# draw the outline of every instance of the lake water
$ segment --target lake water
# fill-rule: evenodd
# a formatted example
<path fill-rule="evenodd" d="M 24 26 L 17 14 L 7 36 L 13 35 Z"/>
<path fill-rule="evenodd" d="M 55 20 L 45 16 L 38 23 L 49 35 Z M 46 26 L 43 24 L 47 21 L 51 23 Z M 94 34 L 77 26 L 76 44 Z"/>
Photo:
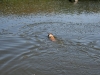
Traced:
<path fill-rule="evenodd" d="M 73 3 L 68 1 L 69 0 L 7 0 L 0 0 L 0 75 L 100 75 L 100 1 L 96 0 L 92 1 L 87 1 L 81 0 L 77 3 Z M 50 41 L 47 36 L 49 32 L 53 34 L 57 37 L 57 41 L 55 42 Z"/>

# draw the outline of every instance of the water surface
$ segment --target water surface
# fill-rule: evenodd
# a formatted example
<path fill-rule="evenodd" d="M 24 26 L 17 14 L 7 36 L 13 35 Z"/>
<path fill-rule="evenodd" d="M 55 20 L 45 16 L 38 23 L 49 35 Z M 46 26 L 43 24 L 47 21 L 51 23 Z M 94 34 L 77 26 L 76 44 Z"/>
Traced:
<path fill-rule="evenodd" d="M 100 6 L 99 1 L 83 1 L 81 0 L 77 3 L 72 3 L 67 0 L 60 1 L 58 0 L 47 0 L 49 1 L 43 0 L 28 0 L 22 0 L 24 1 L 19 0 L 15 1 L 11 0 L 7 1 L 1 0 L 0 3 L 0 75 L 100 75 Z M 52 33 L 57 37 L 57 41 L 55 42 L 50 41 L 47 37 L 48 33 Z"/>

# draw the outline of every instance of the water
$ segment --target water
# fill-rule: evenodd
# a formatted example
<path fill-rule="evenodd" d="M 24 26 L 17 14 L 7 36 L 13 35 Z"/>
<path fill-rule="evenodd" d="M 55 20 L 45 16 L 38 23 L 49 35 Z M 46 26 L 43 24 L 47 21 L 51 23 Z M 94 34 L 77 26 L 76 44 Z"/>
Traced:
<path fill-rule="evenodd" d="M 10 0 L 12 1 L 1 1 L 0 4 L 0 75 L 100 75 L 100 23 L 100 6 L 99 1 L 84 1 L 80 0 L 78 3 L 72 3 L 66 0 L 62 1 L 55 0 L 55 1 L 51 0 L 45 1 L 47 0 L 41 0 L 37 1 L 27 0 L 20 1 L 20 0 L 16 1 Z M 50 41 L 47 37 L 48 33 L 52 33 L 57 37 L 57 41 L 55 42 Z"/>

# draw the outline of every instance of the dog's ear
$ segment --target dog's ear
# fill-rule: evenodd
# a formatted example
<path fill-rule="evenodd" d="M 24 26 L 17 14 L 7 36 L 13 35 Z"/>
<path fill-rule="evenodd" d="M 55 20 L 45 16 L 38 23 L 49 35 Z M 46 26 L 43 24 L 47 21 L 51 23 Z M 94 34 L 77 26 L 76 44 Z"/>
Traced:
<path fill-rule="evenodd" d="M 48 38 L 50 38 L 50 32 L 48 35 Z"/>
<path fill-rule="evenodd" d="M 48 33 L 48 37 L 49 39 L 49 35 Z"/>

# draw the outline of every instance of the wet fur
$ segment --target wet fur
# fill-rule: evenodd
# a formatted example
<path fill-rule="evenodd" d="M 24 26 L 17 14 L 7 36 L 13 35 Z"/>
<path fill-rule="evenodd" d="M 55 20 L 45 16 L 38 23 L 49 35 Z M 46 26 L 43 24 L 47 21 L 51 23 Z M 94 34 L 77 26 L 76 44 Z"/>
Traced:
<path fill-rule="evenodd" d="M 50 33 L 49 32 L 48 37 L 51 41 L 56 41 L 56 39 L 54 35 Z"/>

